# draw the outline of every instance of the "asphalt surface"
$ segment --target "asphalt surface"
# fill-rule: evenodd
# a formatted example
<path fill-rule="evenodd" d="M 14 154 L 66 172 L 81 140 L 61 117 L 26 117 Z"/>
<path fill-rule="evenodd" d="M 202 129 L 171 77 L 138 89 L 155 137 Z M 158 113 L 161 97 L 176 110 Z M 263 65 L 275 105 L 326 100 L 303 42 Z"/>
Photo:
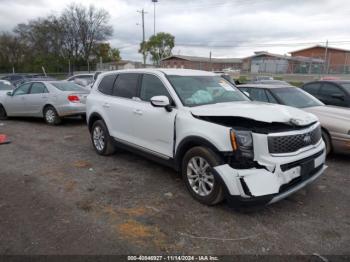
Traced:
<path fill-rule="evenodd" d="M 86 125 L 81 120 L 71 119 L 59 126 L 47 126 L 42 120 L 30 119 L 0 121 L 0 132 L 8 135 L 13 142 L 7 145 L 0 145 L 0 254 L 184 254 L 309 254 L 313 255 L 350 254 L 350 190 L 350 155 L 333 155 L 327 161 L 329 167 L 325 175 L 309 186 L 286 199 L 270 206 L 255 211 L 239 212 L 230 208 L 226 203 L 213 207 L 204 206 L 191 198 L 177 173 L 170 169 L 128 152 L 120 152 L 110 157 L 98 156 L 93 150 Z"/>

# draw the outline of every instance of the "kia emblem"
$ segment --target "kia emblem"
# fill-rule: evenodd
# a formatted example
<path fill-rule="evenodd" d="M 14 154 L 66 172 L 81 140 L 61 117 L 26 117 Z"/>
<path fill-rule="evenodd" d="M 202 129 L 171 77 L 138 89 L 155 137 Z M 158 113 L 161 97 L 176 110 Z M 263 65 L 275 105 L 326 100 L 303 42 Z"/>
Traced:
<path fill-rule="evenodd" d="M 310 144 L 311 143 L 311 139 L 310 135 L 306 135 L 303 139 L 304 143 L 306 144 Z"/>

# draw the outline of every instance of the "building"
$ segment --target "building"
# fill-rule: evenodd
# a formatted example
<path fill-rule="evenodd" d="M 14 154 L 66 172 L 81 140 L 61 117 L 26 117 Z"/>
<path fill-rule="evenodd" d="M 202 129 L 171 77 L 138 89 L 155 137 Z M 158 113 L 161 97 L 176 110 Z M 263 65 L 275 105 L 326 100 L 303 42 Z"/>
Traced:
<path fill-rule="evenodd" d="M 292 73 L 319 73 L 323 60 L 318 58 L 299 56 L 294 57 L 285 55 L 276 54 L 265 51 L 257 51 L 251 56 L 243 58 L 242 69 L 245 72 L 249 72 L 254 74 L 261 73 L 279 74 Z"/>
<path fill-rule="evenodd" d="M 223 71 L 224 69 L 228 69 L 237 70 L 241 69 L 242 64 L 242 60 L 238 58 L 218 58 L 200 57 L 192 56 L 176 55 L 172 55 L 172 56 L 162 59 L 160 65 L 164 68 L 179 68 L 192 69 L 210 71 Z"/>
<path fill-rule="evenodd" d="M 316 45 L 311 47 L 310 47 L 290 52 L 292 57 L 296 57 L 300 56 L 305 57 L 316 58 L 321 59 L 326 61 L 324 67 L 325 65 L 324 73 L 350 73 L 350 50 L 348 50 L 332 47 L 327 47 L 320 45 Z"/>

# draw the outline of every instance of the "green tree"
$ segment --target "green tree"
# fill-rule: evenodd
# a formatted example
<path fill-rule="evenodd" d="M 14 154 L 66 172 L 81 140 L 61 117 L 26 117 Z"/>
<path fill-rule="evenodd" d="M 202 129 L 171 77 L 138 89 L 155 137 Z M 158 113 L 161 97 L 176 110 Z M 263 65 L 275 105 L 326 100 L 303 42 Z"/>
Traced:
<path fill-rule="evenodd" d="M 98 60 L 99 60 L 101 56 L 103 62 L 117 62 L 121 60 L 120 51 L 120 50 L 116 48 L 112 48 L 109 43 L 99 43 L 93 48 L 93 52 Z"/>
<path fill-rule="evenodd" d="M 168 33 L 160 32 L 155 35 L 151 36 L 149 40 L 145 42 L 141 42 L 139 52 L 140 53 L 147 56 L 148 54 L 151 55 L 151 59 L 155 65 L 159 66 L 162 59 L 167 57 L 170 56 L 175 45 L 175 37 Z"/>

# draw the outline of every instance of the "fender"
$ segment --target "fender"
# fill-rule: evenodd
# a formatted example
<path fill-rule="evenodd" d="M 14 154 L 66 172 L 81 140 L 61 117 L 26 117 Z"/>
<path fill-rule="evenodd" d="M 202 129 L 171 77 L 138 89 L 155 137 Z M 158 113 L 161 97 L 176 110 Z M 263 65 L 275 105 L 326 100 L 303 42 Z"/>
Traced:
<path fill-rule="evenodd" d="M 177 147 L 176 150 L 174 157 L 175 167 L 178 172 L 181 169 L 182 159 L 185 153 L 191 148 L 195 146 L 202 146 L 210 148 L 212 150 L 219 155 L 222 160 L 222 155 L 220 152 L 212 143 L 205 139 L 201 137 L 197 136 L 188 136 L 181 141 Z"/>

